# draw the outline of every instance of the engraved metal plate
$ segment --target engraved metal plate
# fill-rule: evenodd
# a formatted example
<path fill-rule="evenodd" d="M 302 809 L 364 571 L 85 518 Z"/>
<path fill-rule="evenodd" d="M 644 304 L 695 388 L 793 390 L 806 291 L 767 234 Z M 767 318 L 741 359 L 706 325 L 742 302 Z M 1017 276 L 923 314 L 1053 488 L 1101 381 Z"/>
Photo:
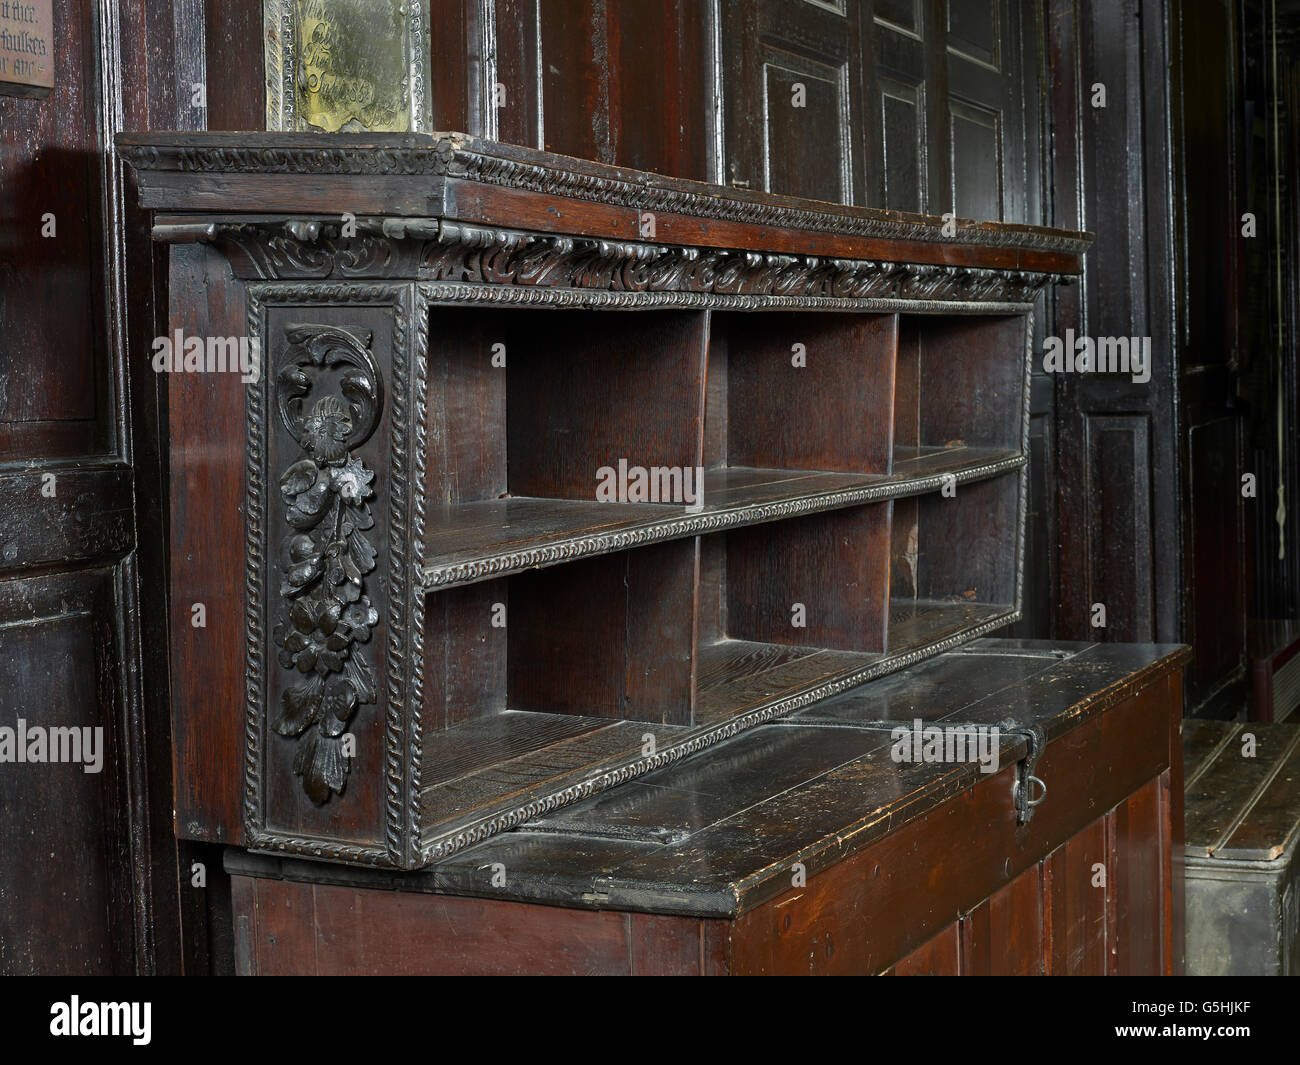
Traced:
<path fill-rule="evenodd" d="M 426 132 L 431 127 L 428 91 L 430 44 L 427 0 L 263 0 L 267 130 L 331 132 Z"/>

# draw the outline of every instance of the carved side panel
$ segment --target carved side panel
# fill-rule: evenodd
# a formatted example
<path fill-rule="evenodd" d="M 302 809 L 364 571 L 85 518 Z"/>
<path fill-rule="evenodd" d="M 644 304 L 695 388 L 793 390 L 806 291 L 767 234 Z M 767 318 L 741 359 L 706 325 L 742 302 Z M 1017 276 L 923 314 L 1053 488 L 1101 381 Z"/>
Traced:
<path fill-rule="evenodd" d="M 281 425 L 299 445 L 300 456 L 279 474 L 277 508 L 290 530 L 273 548 L 277 562 L 278 586 L 273 635 L 279 666 L 295 677 L 283 685 L 279 702 L 268 709 L 275 732 L 300 739 L 294 769 L 308 797 L 320 805 L 345 789 L 355 739 L 346 730 L 358 708 L 376 703 L 374 674 L 367 645 L 378 618 L 366 584 L 376 565 L 376 550 L 369 537 L 376 524 L 368 503 L 373 497 L 375 474 L 357 450 L 371 437 L 382 410 L 382 382 L 371 348 L 372 332 L 321 324 L 288 323 L 284 328 L 286 345 L 272 387 Z"/>
<path fill-rule="evenodd" d="M 246 820 L 256 849 L 285 849 L 367 864 L 401 863 L 410 823 L 403 769 L 406 759 L 406 575 L 409 570 L 409 360 L 409 286 L 365 284 L 250 285 L 250 331 L 262 340 L 263 374 L 248 399 L 248 472 Z"/>

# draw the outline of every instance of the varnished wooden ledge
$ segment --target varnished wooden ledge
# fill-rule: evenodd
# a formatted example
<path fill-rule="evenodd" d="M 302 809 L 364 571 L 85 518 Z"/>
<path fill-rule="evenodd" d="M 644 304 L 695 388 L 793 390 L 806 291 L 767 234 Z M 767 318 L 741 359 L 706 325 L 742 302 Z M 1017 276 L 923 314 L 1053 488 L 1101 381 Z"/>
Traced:
<path fill-rule="evenodd" d="M 482 842 L 419 872 L 402 874 L 227 852 L 227 869 L 239 875 L 421 893 L 471 896 L 596 910 L 605 909 L 735 920 L 790 891 L 796 863 L 809 878 L 939 812 L 964 793 L 980 808 L 986 848 L 1007 853 L 990 891 L 1072 836 L 1081 818 L 1093 819 L 1170 766 L 1171 748 L 1159 739 L 1169 723 L 1145 709 L 1149 696 L 1191 658 L 1184 645 L 1074 644 L 983 638 L 945 656 L 809 707 L 787 719 L 746 733 L 717 748 Z M 1026 744 L 1018 736 L 1003 739 L 998 773 L 986 776 L 973 763 L 896 765 L 889 759 L 890 730 L 916 716 L 928 724 L 958 723 L 1039 725 L 1049 742 L 1039 770 L 1049 794 L 1030 822 L 1018 826 L 1010 804 L 1010 782 Z M 491 886 L 491 872 L 498 865 L 508 871 L 504 886 Z M 1107 726 L 1107 712 L 1120 707 L 1124 719 Z M 798 780 L 785 780 L 793 764 Z"/>
<path fill-rule="evenodd" d="M 118 134 L 117 152 L 136 170 L 141 206 L 158 210 L 242 211 L 255 204 L 256 210 L 427 216 L 618 240 L 638 240 L 809 255 L 1078 274 L 1092 235 L 1051 228 L 945 218 L 833 204 L 656 175 L 451 133 L 374 135 L 168 132 Z"/>

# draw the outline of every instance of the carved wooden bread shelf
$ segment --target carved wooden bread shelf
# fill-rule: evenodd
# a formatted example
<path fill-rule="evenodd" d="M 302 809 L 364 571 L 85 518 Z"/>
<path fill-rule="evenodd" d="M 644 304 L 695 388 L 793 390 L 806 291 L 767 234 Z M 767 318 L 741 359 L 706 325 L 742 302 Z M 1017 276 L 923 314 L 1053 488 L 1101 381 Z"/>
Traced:
<path fill-rule="evenodd" d="M 198 338 L 196 369 L 221 338 L 247 337 L 263 356 L 260 374 L 171 373 L 174 741 L 212 751 L 176 777 L 180 834 L 361 864 L 414 868 L 841 691 L 1003 626 L 1020 615 L 1033 300 L 1046 286 L 1078 274 L 1087 234 L 872 211 L 681 181 L 454 135 L 211 134 L 126 134 L 117 140 L 170 254 L 171 329 L 180 371 L 187 338 Z M 207 630 L 190 626 L 191 604 L 205 602 Z"/>

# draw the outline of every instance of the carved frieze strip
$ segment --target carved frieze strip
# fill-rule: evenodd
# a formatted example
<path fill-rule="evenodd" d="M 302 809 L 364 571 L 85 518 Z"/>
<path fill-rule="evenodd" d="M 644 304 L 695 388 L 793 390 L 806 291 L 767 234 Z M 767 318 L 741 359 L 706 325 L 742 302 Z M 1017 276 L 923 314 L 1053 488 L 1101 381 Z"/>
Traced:
<path fill-rule="evenodd" d="M 963 223 L 946 228 L 938 218 L 832 205 L 662 178 L 535 152 L 528 153 L 457 134 L 438 134 L 418 144 L 379 138 L 365 146 L 308 146 L 288 140 L 252 145 L 189 138 L 179 143 L 121 144 L 118 153 L 140 171 L 449 177 L 510 189 L 656 213 L 692 216 L 723 221 L 875 239 L 920 241 L 1084 254 L 1091 238 L 1040 228 Z"/>
<path fill-rule="evenodd" d="M 612 533 L 582 535 L 536 548 L 520 550 L 462 563 L 426 565 L 417 579 L 431 591 L 508 574 L 683 537 L 831 510 L 936 490 L 945 482 L 946 473 L 926 477 L 829 492 L 820 495 L 772 503 L 743 506 L 718 512 L 664 518 L 652 524 Z M 956 484 L 975 482 L 1019 469 L 1027 464 L 1022 454 L 953 473 Z"/>
<path fill-rule="evenodd" d="M 608 292 L 572 289 L 528 288 L 454 282 L 420 284 L 419 289 L 432 303 L 472 306 L 485 304 L 597 309 L 703 309 L 748 311 L 780 309 L 838 310 L 881 313 L 1022 314 L 1033 307 L 1027 302 L 991 301 L 944 301 L 929 299 L 805 297 L 790 296 L 711 294 L 688 292 Z"/>
<path fill-rule="evenodd" d="M 1048 284 L 1070 282 L 1072 275 L 971 267 L 769 253 L 546 234 L 433 219 L 360 218 L 348 222 L 314 219 L 156 226 L 155 235 L 159 239 L 212 241 L 230 258 L 237 275 L 265 279 L 331 279 L 406 278 L 503 286 L 613 292 L 681 292 L 831 299 L 896 299 L 905 300 L 1029 302 Z"/>

